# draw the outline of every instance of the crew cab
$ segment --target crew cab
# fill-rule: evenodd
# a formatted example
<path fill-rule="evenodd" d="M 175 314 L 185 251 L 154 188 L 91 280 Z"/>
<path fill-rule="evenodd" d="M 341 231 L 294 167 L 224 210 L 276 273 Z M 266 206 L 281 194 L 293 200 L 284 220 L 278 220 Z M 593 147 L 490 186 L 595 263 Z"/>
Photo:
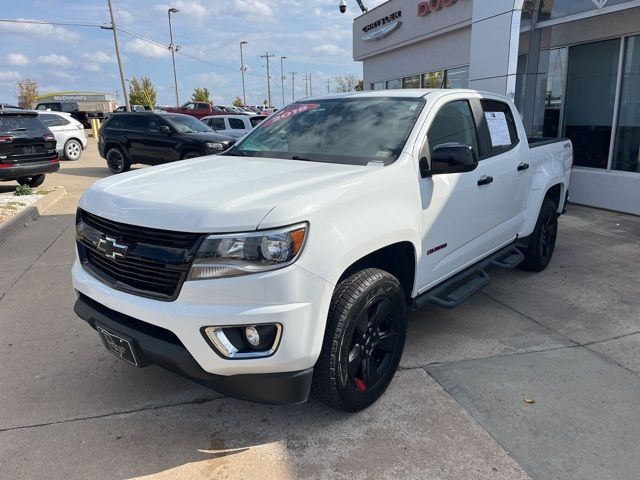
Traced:
<path fill-rule="evenodd" d="M 212 105 L 206 102 L 188 102 L 179 107 L 165 107 L 164 111 L 168 112 L 185 114 L 200 119 L 207 116 L 216 115 L 223 115 L 228 113 L 220 108 Z"/>
<path fill-rule="evenodd" d="M 529 140 L 512 101 L 503 96 L 469 90 L 390 90 L 375 92 L 359 92 L 304 99 L 273 115 L 215 160 L 199 158 L 95 182 L 81 198 L 76 222 L 77 256 L 73 269 L 73 285 L 78 294 L 74 311 L 96 329 L 108 350 L 137 367 L 155 363 L 232 396 L 274 404 L 305 402 L 310 392 L 334 408 L 350 411 L 363 410 L 381 396 L 393 378 L 405 345 L 408 309 L 431 303 L 452 309 L 488 283 L 491 268 L 542 270 L 552 261 L 559 217 L 565 207 L 573 158 L 571 141 L 563 139 Z"/>
<path fill-rule="evenodd" d="M 0 112 L 0 181 L 7 181 L 16 180 L 19 184 L 34 187 L 40 186 L 44 182 L 46 174 L 57 171 L 60 167 L 55 137 L 34 111 L 20 109 L 2 108 Z"/>
<path fill-rule="evenodd" d="M 108 168 L 116 174 L 128 171 L 133 164 L 142 164 L 153 165 L 224 152 L 236 142 L 235 138 L 217 133 L 199 120 L 186 115 L 162 112 L 127 112 L 110 116 L 98 132 L 98 149 L 101 156 L 106 159 Z"/>

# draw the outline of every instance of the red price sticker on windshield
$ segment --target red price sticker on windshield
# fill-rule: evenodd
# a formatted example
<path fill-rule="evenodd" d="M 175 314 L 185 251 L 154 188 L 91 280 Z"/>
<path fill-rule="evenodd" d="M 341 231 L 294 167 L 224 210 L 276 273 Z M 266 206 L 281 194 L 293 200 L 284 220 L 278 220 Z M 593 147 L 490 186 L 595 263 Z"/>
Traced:
<path fill-rule="evenodd" d="M 318 108 L 320 106 L 317 104 L 297 104 L 286 109 L 272 116 L 265 121 L 261 126 L 269 126 L 274 123 L 314 109 Z"/>

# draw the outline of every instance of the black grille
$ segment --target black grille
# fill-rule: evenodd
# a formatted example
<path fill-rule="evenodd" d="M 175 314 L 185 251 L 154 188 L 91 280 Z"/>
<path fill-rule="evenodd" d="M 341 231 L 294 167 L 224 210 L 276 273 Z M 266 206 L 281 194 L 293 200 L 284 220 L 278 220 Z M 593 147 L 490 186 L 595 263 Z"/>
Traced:
<path fill-rule="evenodd" d="M 83 210 L 79 210 L 76 225 L 79 255 L 83 265 L 95 275 L 114 288 L 138 295 L 170 301 L 176 298 L 189 270 L 192 261 L 203 234 L 178 232 L 124 224 L 93 215 Z M 106 254 L 103 247 L 99 248 L 100 240 L 108 237 L 126 248 L 126 254 L 112 258 Z"/>

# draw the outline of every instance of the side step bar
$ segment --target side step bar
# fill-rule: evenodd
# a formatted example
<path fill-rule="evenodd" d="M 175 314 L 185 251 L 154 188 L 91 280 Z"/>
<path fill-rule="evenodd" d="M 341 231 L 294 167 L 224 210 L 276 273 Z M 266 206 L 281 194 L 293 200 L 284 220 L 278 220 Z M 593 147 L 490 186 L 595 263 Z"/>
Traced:
<path fill-rule="evenodd" d="M 514 245 L 509 245 L 486 258 L 474 265 L 450 278 L 428 291 L 418 296 L 413 303 L 413 309 L 419 309 L 430 303 L 446 308 L 455 308 L 475 293 L 485 287 L 490 282 L 490 277 L 486 270 L 492 267 L 508 269 L 513 269 L 523 261 L 525 257 Z"/>

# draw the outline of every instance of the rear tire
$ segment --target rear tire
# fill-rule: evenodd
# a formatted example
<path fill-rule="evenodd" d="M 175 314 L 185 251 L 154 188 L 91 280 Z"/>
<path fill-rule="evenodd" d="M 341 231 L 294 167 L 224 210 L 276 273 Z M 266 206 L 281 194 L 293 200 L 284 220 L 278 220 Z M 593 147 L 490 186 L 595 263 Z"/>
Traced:
<path fill-rule="evenodd" d="M 529 238 L 528 246 L 520 248 L 526 259 L 520 264 L 520 268 L 531 271 L 539 272 L 545 269 L 550 262 L 554 252 L 557 237 L 558 221 L 558 217 L 557 206 L 553 200 L 546 198 L 543 203 L 536 224 L 534 231 Z"/>
<path fill-rule="evenodd" d="M 332 408 L 352 412 L 359 411 L 371 405 L 385 392 L 397 369 L 405 343 L 407 327 L 407 308 L 404 292 L 398 280 L 387 272 L 371 268 L 359 272 L 344 280 L 337 286 L 331 301 L 322 351 L 314 369 L 312 394 Z"/>
<path fill-rule="evenodd" d="M 16 180 L 21 185 L 27 185 L 32 188 L 35 188 L 43 184 L 45 179 L 45 174 L 39 174 L 32 177 L 21 177 Z"/>
<path fill-rule="evenodd" d="M 187 159 L 196 158 L 202 156 L 199 152 L 194 151 L 190 151 L 183 155 L 182 160 Z"/>
<path fill-rule="evenodd" d="M 119 147 L 111 147 L 107 152 L 105 156 L 107 161 L 107 165 L 110 171 L 115 174 L 124 173 L 130 169 L 131 165 L 127 158 Z"/>
<path fill-rule="evenodd" d="M 78 140 L 74 139 L 69 139 L 65 144 L 63 150 L 63 155 L 66 160 L 71 161 L 75 161 L 80 159 L 83 150 L 82 145 Z"/>

